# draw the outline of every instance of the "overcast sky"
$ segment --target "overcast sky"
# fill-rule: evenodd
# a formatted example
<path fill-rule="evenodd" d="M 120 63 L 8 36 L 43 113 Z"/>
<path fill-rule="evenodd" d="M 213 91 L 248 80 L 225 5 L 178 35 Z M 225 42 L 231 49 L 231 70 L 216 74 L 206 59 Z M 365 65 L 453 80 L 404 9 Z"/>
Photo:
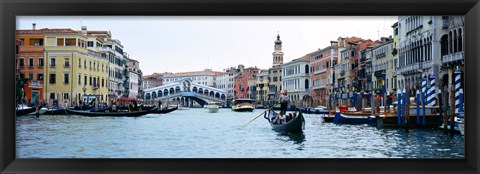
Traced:
<path fill-rule="evenodd" d="M 303 56 L 324 47 L 329 46 L 331 40 L 335 40 L 339 37 L 348 37 L 355 36 L 367 39 L 376 40 L 380 37 L 393 35 L 391 26 L 397 21 L 397 16 L 351 17 L 330 17 L 326 16 L 304 17 L 204 17 L 193 16 L 189 17 L 168 17 L 164 16 L 152 17 L 110 17 L 106 16 L 98 17 L 87 16 L 83 17 L 73 17 L 19 16 L 17 20 L 17 29 L 31 29 L 34 21 L 37 25 L 37 29 L 44 28 L 70 28 L 74 30 L 80 30 L 81 25 L 86 26 L 88 30 L 110 30 L 113 38 L 120 40 L 126 52 L 134 59 L 139 60 L 144 76 L 156 72 L 175 72 L 198 71 L 209 67 L 215 71 L 221 71 L 225 68 L 242 64 L 247 67 L 254 66 L 264 69 L 269 68 L 272 64 L 272 54 L 277 33 L 279 33 L 283 43 L 284 63 Z"/>

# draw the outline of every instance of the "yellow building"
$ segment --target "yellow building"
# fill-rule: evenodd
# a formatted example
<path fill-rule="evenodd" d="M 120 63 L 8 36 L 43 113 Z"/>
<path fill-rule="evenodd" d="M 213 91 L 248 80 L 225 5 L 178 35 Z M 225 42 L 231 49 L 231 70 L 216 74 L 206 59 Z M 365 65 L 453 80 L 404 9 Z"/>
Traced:
<path fill-rule="evenodd" d="M 44 97 L 51 106 L 56 99 L 60 103 L 67 103 L 71 106 L 76 104 L 81 100 L 86 101 L 84 96 L 94 95 L 98 96 L 99 101 L 106 101 L 108 92 L 107 84 L 108 78 L 108 59 L 100 53 L 87 49 L 87 36 L 81 32 L 68 29 L 43 29 L 45 44 L 45 57 L 47 57 L 45 64 L 46 67 L 44 71 L 45 75 L 44 81 L 45 87 Z"/>
<path fill-rule="evenodd" d="M 268 101 L 269 79 L 268 81 L 269 75 L 269 71 L 267 70 L 260 70 L 257 76 L 256 87 L 257 85 L 256 91 L 257 89 L 257 96 L 256 94 L 257 103 L 265 104 L 266 101 Z"/>

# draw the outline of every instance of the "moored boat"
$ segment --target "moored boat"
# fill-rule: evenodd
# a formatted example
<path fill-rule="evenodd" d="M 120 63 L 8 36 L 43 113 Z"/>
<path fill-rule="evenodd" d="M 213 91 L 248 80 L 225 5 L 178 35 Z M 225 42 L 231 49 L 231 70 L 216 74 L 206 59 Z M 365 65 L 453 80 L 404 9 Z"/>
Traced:
<path fill-rule="evenodd" d="M 115 112 L 93 112 L 89 110 L 85 111 L 73 110 L 69 108 L 66 108 L 68 114 L 72 114 L 84 116 L 95 117 L 137 117 L 145 115 L 154 111 L 155 109 L 156 111 L 156 107 L 154 107 L 154 108 L 150 110 L 139 111 L 123 112 L 125 111 Z"/>
<path fill-rule="evenodd" d="M 23 104 L 20 104 L 20 105 L 16 107 L 16 116 L 20 116 L 29 114 L 33 112 L 35 112 L 36 108 L 35 110 L 35 107 L 29 107 Z"/>
<path fill-rule="evenodd" d="M 341 112 L 337 111 L 334 117 L 333 122 L 337 124 L 362 124 L 369 123 L 372 121 L 370 117 L 371 115 L 371 113 L 356 112 L 349 111 L 351 112 Z"/>
<path fill-rule="evenodd" d="M 302 132 L 304 128 L 305 121 L 302 114 L 301 109 L 298 113 L 295 118 L 288 120 L 287 118 L 287 122 L 283 124 L 279 124 L 275 123 L 272 122 L 273 118 L 275 118 L 279 115 L 273 110 L 267 110 L 269 111 L 264 114 L 264 118 L 267 119 L 273 130 L 281 132 Z"/>
<path fill-rule="evenodd" d="M 253 101 L 254 100 L 248 99 L 235 99 L 231 108 L 233 111 L 240 112 L 252 112 L 254 110 Z"/>

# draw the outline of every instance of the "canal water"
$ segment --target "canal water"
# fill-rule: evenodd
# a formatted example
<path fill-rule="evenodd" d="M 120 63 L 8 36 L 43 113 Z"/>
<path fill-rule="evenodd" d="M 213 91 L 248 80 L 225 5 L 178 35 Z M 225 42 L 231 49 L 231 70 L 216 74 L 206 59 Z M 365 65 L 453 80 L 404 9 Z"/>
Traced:
<path fill-rule="evenodd" d="M 412 129 L 407 132 L 401 129 L 379 129 L 366 125 L 338 125 L 331 123 L 323 123 L 320 115 L 305 114 L 306 125 L 304 132 L 300 134 L 284 134 L 273 131 L 267 121 L 260 117 L 245 127 L 241 127 L 265 110 L 260 109 L 245 113 L 233 112 L 229 109 L 220 109 L 219 113 L 209 113 L 204 109 L 178 110 L 168 114 L 150 114 L 137 118 L 85 117 L 72 115 L 58 116 L 25 116 L 17 117 L 16 124 L 16 153 L 18 158 L 464 158 L 464 138 L 459 134 L 452 137 L 443 134 L 443 130 L 433 130 Z"/>

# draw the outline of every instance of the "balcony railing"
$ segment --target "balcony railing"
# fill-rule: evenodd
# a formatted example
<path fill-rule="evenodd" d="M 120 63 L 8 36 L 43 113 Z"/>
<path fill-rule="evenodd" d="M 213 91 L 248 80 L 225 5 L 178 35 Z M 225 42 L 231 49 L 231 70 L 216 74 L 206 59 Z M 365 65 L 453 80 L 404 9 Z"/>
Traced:
<path fill-rule="evenodd" d="M 36 88 L 40 88 L 43 87 L 43 80 L 30 80 L 28 83 L 28 87 L 32 88 L 32 87 Z"/>
<path fill-rule="evenodd" d="M 326 72 L 327 69 L 323 69 L 321 70 L 315 70 L 314 73 L 315 74 L 323 73 Z"/>
<path fill-rule="evenodd" d="M 462 50 L 461 52 L 453 53 L 455 54 L 444 55 L 442 58 L 442 63 L 446 63 L 462 60 L 464 60 L 464 53 Z"/>

